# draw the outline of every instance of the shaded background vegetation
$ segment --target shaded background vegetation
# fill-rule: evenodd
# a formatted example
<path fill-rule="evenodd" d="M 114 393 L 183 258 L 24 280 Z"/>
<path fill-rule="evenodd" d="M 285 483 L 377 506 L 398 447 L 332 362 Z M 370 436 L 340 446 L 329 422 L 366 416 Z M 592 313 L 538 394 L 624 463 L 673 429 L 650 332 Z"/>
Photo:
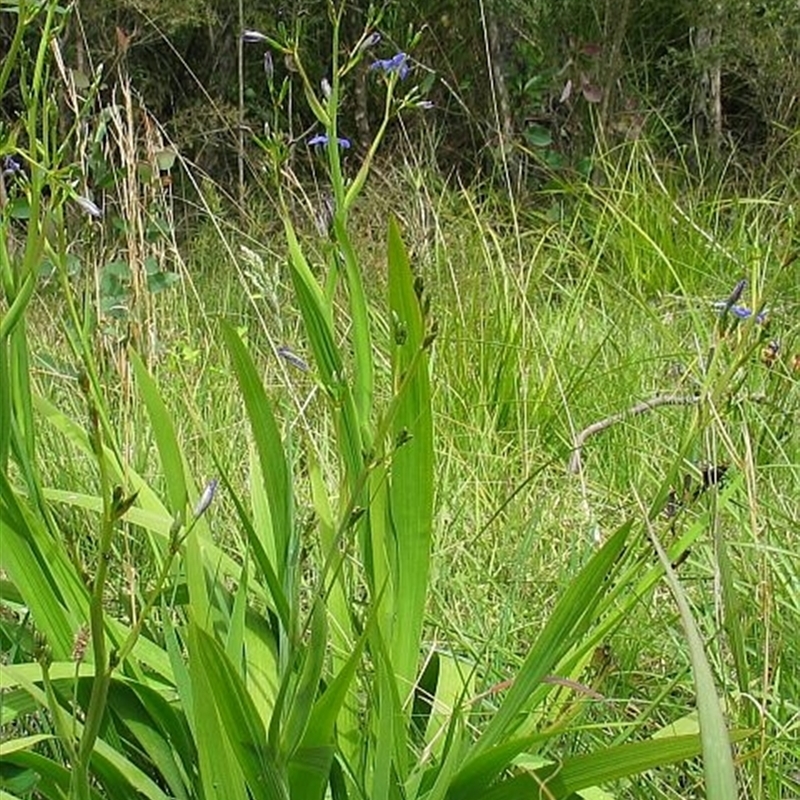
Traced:
<path fill-rule="evenodd" d="M 702 151 L 774 174 L 797 160 L 800 74 L 800 9 L 794 0 L 725 0 L 715 4 L 650 0 L 486 3 L 349 3 L 344 32 L 355 42 L 370 18 L 383 36 L 381 53 L 412 48 L 416 80 L 423 81 L 437 109 L 408 123 L 431 141 L 439 167 L 467 179 L 494 169 L 507 156 L 518 188 L 537 188 L 552 169 L 583 168 L 598 140 L 606 145 L 647 135 L 660 137 L 662 153 L 676 155 L 688 144 L 699 143 Z M 141 124 L 157 122 L 182 153 L 231 190 L 237 182 L 240 118 L 245 125 L 244 147 L 250 173 L 260 171 L 252 133 L 261 133 L 265 123 L 293 139 L 312 123 L 302 103 L 286 102 L 278 113 L 265 81 L 262 48 L 244 48 L 240 82 L 239 33 L 242 27 L 296 36 L 307 53 L 328 53 L 330 32 L 326 3 L 255 1 L 241 9 L 226 0 L 81 0 L 62 44 L 67 67 L 74 69 L 77 81 L 88 80 L 102 67 L 102 91 L 97 103 L 119 102 L 119 81 L 130 81 Z M 370 141 L 371 124 L 380 113 L 378 93 L 364 77 L 365 65 L 344 105 L 342 126 L 362 147 Z M 9 45 L 15 15 L 0 15 L 0 52 Z M 1 110 L 5 123 L 13 127 L 19 105 L 6 96 Z M 275 82 L 291 75 L 291 62 L 275 57 Z M 316 78 L 323 78 L 330 66 L 319 60 Z"/>

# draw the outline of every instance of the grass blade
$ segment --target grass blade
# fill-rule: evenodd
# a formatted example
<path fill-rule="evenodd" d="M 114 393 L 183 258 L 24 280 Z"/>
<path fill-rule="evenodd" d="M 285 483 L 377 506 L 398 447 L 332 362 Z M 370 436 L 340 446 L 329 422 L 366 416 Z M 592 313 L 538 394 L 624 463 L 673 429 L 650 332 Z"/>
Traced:
<path fill-rule="evenodd" d="M 676 602 L 688 642 L 697 698 L 697 707 L 702 745 L 704 771 L 706 780 L 706 795 L 709 800 L 727 800 L 738 796 L 738 791 L 730 739 L 710 666 L 705 653 L 703 642 L 684 592 L 667 555 L 652 529 L 649 534 L 665 572 L 665 578 Z"/>
<path fill-rule="evenodd" d="M 538 800 L 545 797 L 555 800 L 573 797 L 576 792 L 669 764 L 677 763 L 697 756 L 701 750 L 700 737 L 691 735 L 650 740 L 622 745 L 597 751 L 589 755 L 572 758 L 537 770 L 532 773 L 523 772 L 492 787 L 480 795 L 485 800 L 523 800 L 527 798 Z M 727 800 L 738 796 L 733 794 L 727 796 Z"/>
<path fill-rule="evenodd" d="M 630 530 L 630 523 L 620 528 L 590 560 L 567 588 L 526 658 L 503 703 L 471 751 L 467 763 L 479 755 L 502 741 L 514 728 L 527 698 L 558 661 L 575 642 L 586 620 L 591 618 L 594 609 L 605 592 L 604 582 L 621 553 Z"/>

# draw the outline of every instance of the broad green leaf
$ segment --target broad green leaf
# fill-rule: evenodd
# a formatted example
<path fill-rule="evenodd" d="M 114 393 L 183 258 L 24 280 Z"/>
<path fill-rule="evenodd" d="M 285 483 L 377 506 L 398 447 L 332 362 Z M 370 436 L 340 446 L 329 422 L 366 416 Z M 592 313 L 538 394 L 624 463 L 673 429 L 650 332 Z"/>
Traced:
<path fill-rule="evenodd" d="M 91 759 L 92 770 L 101 782 L 117 786 L 114 796 L 123 797 L 140 793 L 155 800 L 168 800 L 166 796 L 147 774 L 129 760 L 117 747 L 113 747 L 104 739 L 97 739 Z M 44 690 L 40 688 L 32 681 L 28 681 L 22 671 L 15 671 L 15 680 L 43 707 L 47 707 L 48 702 Z M 25 757 L 35 755 L 24 750 L 7 755 L 8 760 L 25 764 Z M 62 772 L 45 759 L 40 765 L 50 773 L 62 780 L 66 771 Z M 75 719 L 74 724 L 76 735 L 80 737 L 83 730 L 83 724 Z M 109 726 L 104 735 L 113 734 L 113 728 Z M 68 776 L 65 782 L 69 783 Z"/>
<path fill-rule="evenodd" d="M 326 612 L 323 603 L 317 599 L 311 613 L 311 624 L 310 639 L 303 649 L 304 661 L 296 690 L 291 700 L 288 713 L 282 735 L 281 751 L 283 760 L 289 761 L 305 733 L 318 692 L 327 650 L 327 635 Z"/>
<path fill-rule="evenodd" d="M 183 520 L 186 512 L 188 495 L 182 455 L 170 414 L 154 380 L 150 375 L 138 355 L 131 349 L 130 356 L 136 377 L 140 395 L 147 409 L 154 435 L 166 484 L 170 511 L 173 516 Z"/>
<path fill-rule="evenodd" d="M 319 461 L 313 449 L 309 447 L 306 455 L 313 505 L 316 513 L 321 553 L 326 560 L 330 555 L 335 561 L 330 571 L 332 578 L 328 587 L 326 605 L 329 616 L 331 671 L 336 677 L 345 673 L 352 661 L 356 639 L 351 616 L 351 606 L 347 591 L 348 574 L 345 554 L 338 546 L 333 513 Z M 348 682 L 349 695 L 347 700 L 342 699 L 342 708 L 336 719 L 339 749 L 345 762 L 355 759 L 360 748 L 362 721 L 357 711 L 358 701 L 356 686 Z M 326 728 L 312 721 L 310 730 Z M 323 697 L 328 697 L 331 690 L 329 685 Z M 359 645 L 354 651 L 361 650 Z"/>
<path fill-rule="evenodd" d="M 130 481 L 138 488 L 137 503 L 144 504 L 150 507 L 133 507 L 126 512 L 125 520 L 149 533 L 153 533 L 165 548 L 169 539 L 171 526 L 173 521 L 159 499 L 155 496 L 138 475 L 129 470 Z M 217 573 L 224 578 L 235 580 L 239 578 L 242 566 L 223 550 L 214 544 L 212 538 L 199 520 L 192 535 L 200 534 L 198 538 L 206 571 Z M 99 496 L 45 487 L 43 491 L 45 498 L 54 502 L 92 511 L 98 514 L 102 512 L 102 500 Z M 251 585 L 250 590 L 265 601 L 269 595 L 257 584 Z M 230 491 L 226 483 L 226 490 Z"/>
<path fill-rule="evenodd" d="M 13 738 L 0 742 L 0 757 L 5 757 L 13 753 L 23 750 L 28 750 L 40 743 L 55 738 L 52 734 L 34 734 L 17 738 Z"/>
<path fill-rule="evenodd" d="M 246 617 L 245 640 L 245 663 L 247 688 L 264 726 L 268 725 L 274 710 L 279 684 L 279 658 L 275 632 L 267 616 L 249 609 Z"/>
<path fill-rule="evenodd" d="M 443 740 L 442 750 L 444 754 L 444 761 L 438 760 L 439 764 L 436 769 L 436 776 L 432 789 L 424 795 L 425 800 L 442 800 L 446 797 L 449 786 L 460 765 L 463 752 L 464 724 L 460 714 L 456 713 L 451 718 L 447 735 Z M 414 791 L 412 795 L 409 791 L 409 796 L 418 796 L 418 791 Z"/>
<path fill-rule="evenodd" d="M 341 713 L 345 714 L 349 723 L 350 711 L 344 708 L 345 700 L 350 694 L 367 639 L 375 624 L 374 609 L 362 634 L 343 666 L 326 687 L 324 693 L 316 701 L 301 744 L 289 763 L 289 774 L 292 800 L 318 800 L 323 797 L 333 762 L 336 742 L 335 734 L 338 730 L 340 749 L 342 744 Z"/>
<path fill-rule="evenodd" d="M 161 790 L 154 780 L 141 769 L 103 739 L 97 739 L 92 757 L 92 769 L 101 780 L 109 784 L 125 787 L 126 795 L 135 798 L 144 796 L 151 800 L 170 800 L 169 796 Z M 114 797 L 121 797 L 123 793 L 119 791 L 114 793 Z"/>
<path fill-rule="evenodd" d="M 16 795 L 11 794 L 4 790 L 0 789 L 0 800 L 21 800 L 21 798 Z M 35 786 L 36 781 L 35 774 L 32 770 L 25 774 L 29 774 L 34 777 L 33 782 Z"/>
<path fill-rule="evenodd" d="M 69 790 L 71 772 L 60 764 L 40 754 L 28 751 L 21 751 L 10 755 L 4 759 L 7 763 L 31 770 L 37 774 L 36 794 L 40 795 L 48 800 L 64 800 Z M 92 789 L 92 800 L 104 800 L 97 790 Z"/>
<path fill-rule="evenodd" d="M 237 493 L 228 480 L 224 472 L 219 471 L 228 494 L 234 504 L 240 524 L 244 530 L 254 559 L 266 582 L 269 593 L 265 592 L 257 581 L 253 581 L 254 591 L 258 590 L 269 601 L 270 595 L 273 605 L 284 630 L 289 630 L 291 622 L 291 611 L 283 589 L 280 584 L 271 559 L 266 549 L 261 532 L 256 531 Z"/>
<path fill-rule="evenodd" d="M 374 751 L 374 769 L 372 791 L 372 797 L 397 797 L 397 782 L 403 783 L 407 780 L 409 769 L 408 728 L 407 722 L 408 716 L 404 709 L 402 691 L 405 695 L 405 684 L 398 679 L 388 647 L 384 641 L 380 627 L 376 626 L 369 638 L 370 649 L 375 662 L 375 674 L 372 691 L 377 694 L 377 704 L 373 700 L 372 723 L 375 738 Z"/>
<path fill-rule="evenodd" d="M 34 683 L 40 683 L 42 679 L 41 667 L 37 661 L 17 664 L 0 664 L 0 690 L 6 692 L 16 687 Z M 68 680 L 73 681 L 77 675 L 82 678 L 94 676 L 94 667 L 88 663 L 83 663 L 77 666 L 73 660 L 65 661 L 53 662 L 50 666 L 48 671 L 51 681 L 55 682 Z"/>
<path fill-rule="evenodd" d="M 465 698 L 475 694 L 475 681 L 476 671 L 472 666 L 463 662 L 455 655 L 439 651 L 433 655 L 438 661 L 436 680 L 432 698 L 432 705 L 424 733 L 424 740 L 437 756 L 441 756 L 446 740 L 442 733 L 451 723 L 452 718 Z"/>
<path fill-rule="evenodd" d="M 188 675 L 191 685 L 193 729 L 198 752 L 198 766 L 203 788 L 204 800 L 249 800 L 246 781 L 235 752 L 236 745 L 221 718 L 218 704 L 225 701 L 215 696 L 228 688 L 213 675 L 209 675 L 199 654 L 202 628 L 192 621 L 189 627 L 188 642 L 189 654 Z"/>
<path fill-rule="evenodd" d="M 46 636 L 56 659 L 66 659 L 71 652 L 74 634 L 88 615 L 88 597 L 85 589 L 63 550 L 49 534 L 43 524 L 14 492 L 4 472 L 0 472 L 0 525 L 2 529 L 2 547 L 0 551 L 0 563 L 24 598 L 26 606 L 30 609 L 36 625 Z"/>
<path fill-rule="evenodd" d="M 192 676 L 187 665 L 184 660 L 184 649 L 172 622 L 167 604 L 162 604 L 162 622 L 165 645 L 172 670 L 172 677 L 182 708 L 193 736 L 197 739 L 197 727 L 194 710 L 194 698 L 196 691 L 192 683 Z"/>
<path fill-rule="evenodd" d="M 414 287 L 414 278 L 396 221 L 392 219 L 388 228 L 389 307 L 397 325 L 402 326 L 405 336 L 396 333 L 392 351 L 392 374 L 398 396 L 395 416 L 392 422 L 392 440 L 387 447 L 397 447 L 390 455 L 389 509 L 396 550 L 394 613 L 396 618 L 391 644 L 391 659 L 404 693 L 414 685 L 420 654 L 420 645 L 428 584 L 433 518 L 434 465 L 431 395 L 427 353 L 423 351 L 426 333 L 419 300 Z"/>
<path fill-rule="evenodd" d="M 280 433 L 264 388 L 249 352 L 231 325 L 222 323 L 222 333 L 245 404 L 264 480 L 264 490 L 268 500 L 277 556 L 275 570 L 285 591 L 290 577 L 287 573 L 287 561 L 289 557 L 289 546 L 293 531 L 292 496 L 291 478 Z"/>
<path fill-rule="evenodd" d="M 190 653 L 193 682 L 197 673 L 201 674 L 221 725 L 217 735 L 223 735 L 229 746 L 255 800 L 288 800 L 289 796 L 285 781 L 272 755 L 267 748 L 266 730 L 245 684 L 219 644 L 200 627 L 192 623 L 190 630 Z M 195 698 L 196 712 L 200 712 Z"/>
<path fill-rule="evenodd" d="M 182 771 L 176 760 L 177 752 L 172 740 L 160 732 L 158 723 L 149 714 L 136 695 L 117 681 L 109 695 L 109 705 L 112 712 L 125 726 L 135 738 L 141 748 L 167 784 L 173 796 L 182 800 L 189 800 L 189 796 L 182 777 Z M 194 761 L 187 761 L 182 766 L 190 773 Z M 170 730 L 175 730 L 176 725 L 170 725 Z M 163 706 L 159 711 L 164 712 Z"/>
<path fill-rule="evenodd" d="M 249 489 L 252 518 L 252 527 L 258 538 L 258 546 L 266 555 L 273 571 L 279 559 L 279 552 L 273 528 L 269 499 L 264 489 L 265 480 L 256 446 L 251 446 L 248 453 L 249 461 Z"/>
<path fill-rule="evenodd" d="M 288 218 L 284 220 L 290 258 L 291 274 L 297 299 L 316 364 L 326 388 L 333 389 L 342 381 L 342 360 L 334 339 L 332 318 L 326 305 L 324 295 L 318 283 L 314 277 L 303 254 L 291 223 Z"/>
<path fill-rule="evenodd" d="M 11 411 L 12 407 L 11 380 L 9 357 L 8 337 L 0 337 L 0 472 L 5 472 L 7 467 L 11 437 Z M 4 234 L 0 233 L 0 253 L 5 246 Z"/>
<path fill-rule="evenodd" d="M 570 797 L 580 790 L 640 773 L 650 769 L 684 761 L 697 756 L 701 751 L 700 736 L 682 736 L 632 743 L 604 749 L 586 755 L 565 759 L 561 762 L 536 770 L 534 774 L 524 772 L 501 782 L 480 794 L 483 800 L 524 800 L 528 798 L 539 800 L 543 796 L 555 799 Z"/>
<path fill-rule="evenodd" d="M 245 561 L 242 569 L 238 587 L 234 597 L 234 606 L 232 611 L 225 649 L 232 664 L 240 669 L 240 674 L 244 675 L 244 646 L 245 620 L 247 608 L 248 588 L 248 561 L 245 554 Z"/>
<path fill-rule="evenodd" d="M 460 768 L 453 779 L 447 795 L 450 800 L 467 800 L 475 795 L 477 791 L 482 791 L 513 763 L 516 758 L 523 752 L 548 738 L 547 734 L 537 734 L 529 736 L 512 738 L 494 746 L 470 761 L 467 765 Z"/>
<path fill-rule="evenodd" d="M 351 390 L 345 379 L 342 357 L 335 342 L 333 323 L 330 308 L 320 287 L 313 275 L 304 256 L 291 223 L 287 217 L 285 225 L 290 258 L 291 274 L 297 302 L 304 320 L 304 325 L 320 376 L 335 409 L 335 421 L 341 456 L 345 464 L 351 489 L 355 487 L 363 467 L 363 455 L 362 428 Z"/>
<path fill-rule="evenodd" d="M 170 687 L 168 696 L 147 685 L 135 681 L 124 686 L 135 694 L 151 723 L 169 743 L 176 757 L 182 761 L 188 775 L 192 770 L 193 765 L 197 763 L 197 752 L 183 704 L 174 702 L 174 691 Z M 112 693 L 117 692 L 124 684 L 115 680 L 112 684 Z"/>
<path fill-rule="evenodd" d="M 333 665 L 343 665 L 348 658 L 354 638 L 351 631 L 351 608 L 346 592 L 346 575 L 344 569 L 333 566 L 331 572 L 334 576 L 332 585 L 328 589 L 326 605 L 331 619 L 330 630 Z M 312 501 L 317 520 L 322 558 L 326 559 L 333 554 L 334 559 L 339 554 L 333 512 L 319 461 L 312 447 L 308 447 L 306 456 Z"/>

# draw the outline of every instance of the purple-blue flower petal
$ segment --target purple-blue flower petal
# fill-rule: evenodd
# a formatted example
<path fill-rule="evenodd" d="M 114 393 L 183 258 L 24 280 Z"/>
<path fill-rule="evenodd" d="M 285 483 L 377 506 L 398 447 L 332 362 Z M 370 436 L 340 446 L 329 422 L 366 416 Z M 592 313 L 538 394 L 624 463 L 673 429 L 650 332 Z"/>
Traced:
<path fill-rule="evenodd" d="M 746 320 L 753 316 L 753 311 L 745 306 L 737 305 L 729 305 L 728 301 L 716 302 L 712 305 L 718 310 L 721 317 L 728 313 L 741 320 Z M 767 309 L 757 313 L 755 317 L 756 323 L 760 325 L 766 322 L 768 315 Z"/>
<path fill-rule="evenodd" d="M 401 80 L 405 79 L 410 71 L 408 55 L 401 51 L 389 59 L 381 59 L 377 60 L 370 65 L 370 70 L 380 70 L 388 74 L 396 72 Z"/>
<path fill-rule="evenodd" d="M 329 142 L 329 137 L 325 134 L 318 134 L 308 140 L 307 144 L 310 146 L 326 146 Z M 345 149 L 348 149 L 352 146 L 350 141 L 343 137 L 337 137 L 337 142 L 339 146 Z"/>

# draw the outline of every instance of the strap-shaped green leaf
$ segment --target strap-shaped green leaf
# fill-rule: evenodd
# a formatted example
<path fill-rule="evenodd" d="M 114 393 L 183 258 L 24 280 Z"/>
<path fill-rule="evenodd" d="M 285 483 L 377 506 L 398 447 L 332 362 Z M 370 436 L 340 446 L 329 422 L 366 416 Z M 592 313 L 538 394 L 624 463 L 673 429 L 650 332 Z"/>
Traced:
<path fill-rule="evenodd" d="M 268 499 L 277 556 L 275 571 L 286 591 L 287 585 L 287 560 L 289 556 L 289 545 L 293 532 L 292 497 L 291 478 L 278 426 L 261 380 L 248 350 L 234 329 L 226 323 L 222 323 L 222 333 L 245 404 L 264 480 L 264 490 Z"/>
<path fill-rule="evenodd" d="M 265 727 L 243 680 L 216 640 L 197 625 L 192 622 L 189 634 L 191 667 L 194 681 L 195 670 L 200 672 L 222 727 L 218 734 L 225 736 L 254 800 L 289 800 L 288 787 L 268 747 Z"/>
<path fill-rule="evenodd" d="M 651 532 L 651 538 L 665 571 L 665 578 L 675 599 L 688 642 L 697 697 L 697 706 L 702 744 L 704 773 L 706 781 L 706 795 L 709 800 L 725 800 L 738 797 L 738 792 L 731 743 L 709 662 L 706 656 L 702 638 L 693 617 L 689 603 L 668 558 L 655 534 Z"/>
<path fill-rule="evenodd" d="M 351 333 L 354 357 L 354 401 L 362 429 L 367 428 L 371 419 L 374 388 L 374 372 L 372 346 L 367 304 L 361 273 L 352 244 L 341 214 L 334 216 L 334 227 L 337 243 L 341 251 L 344 263 L 351 317 Z"/>
<path fill-rule="evenodd" d="M 310 639 L 307 647 L 303 647 L 304 661 L 295 692 L 289 705 L 289 709 L 282 735 L 281 749 L 283 759 L 288 760 L 297 748 L 308 726 L 314 703 L 318 696 L 327 647 L 327 634 L 326 613 L 324 605 L 319 599 L 312 610 Z"/>
<path fill-rule="evenodd" d="M 60 546 L 48 533 L 43 524 L 33 513 L 22 498 L 17 497 L 4 472 L 0 471 L 0 526 L 2 530 L 2 564 L 30 610 L 37 628 L 44 633 L 55 657 L 60 659 L 69 657 L 75 632 L 88 614 L 88 597 L 79 577 Z"/>
<path fill-rule="evenodd" d="M 170 511 L 172 515 L 183 519 L 186 509 L 188 496 L 182 456 L 171 417 L 155 382 L 148 372 L 140 358 L 134 351 L 130 351 L 130 356 L 136 377 L 140 395 L 145 404 L 153 431 L 166 483 Z"/>
<path fill-rule="evenodd" d="M 321 288 L 314 277 L 301 249 L 291 222 L 286 218 L 285 225 L 290 259 L 291 277 L 309 341 L 321 379 L 327 388 L 332 389 L 341 381 L 342 361 L 334 339 L 332 319 Z"/>
<path fill-rule="evenodd" d="M 388 243 L 389 303 L 392 316 L 405 333 L 395 336 L 392 348 L 392 370 L 395 386 L 400 393 L 396 398 L 396 411 L 392 424 L 392 440 L 388 446 L 397 446 L 391 455 L 389 500 L 391 523 L 395 540 L 397 562 L 395 572 L 397 582 L 394 600 L 395 625 L 390 646 L 393 666 L 406 692 L 414 685 L 418 663 L 428 582 L 433 521 L 434 458 L 431 394 L 427 354 L 424 350 L 425 329 L 420 303 L 414 285 L 414 278 L 397 223 L 393 218 L 389 225 Z"/>

